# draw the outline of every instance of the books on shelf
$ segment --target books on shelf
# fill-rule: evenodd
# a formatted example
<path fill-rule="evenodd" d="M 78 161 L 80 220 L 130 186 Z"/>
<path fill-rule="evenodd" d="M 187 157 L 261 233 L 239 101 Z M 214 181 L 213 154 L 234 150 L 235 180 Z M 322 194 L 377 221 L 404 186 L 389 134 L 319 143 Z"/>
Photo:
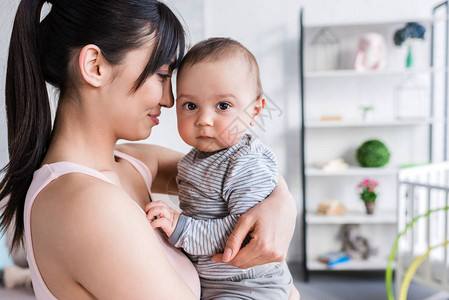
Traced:
<path fill-rule="evenodd" d="M 332 267 L 336 265 L 350 261 L 350 258 L 345 252 L 342 251 L 338 252 L 330 252 L 320 255 L 318 258 L 319 261 L 325 264 L 329 267 Z"/>

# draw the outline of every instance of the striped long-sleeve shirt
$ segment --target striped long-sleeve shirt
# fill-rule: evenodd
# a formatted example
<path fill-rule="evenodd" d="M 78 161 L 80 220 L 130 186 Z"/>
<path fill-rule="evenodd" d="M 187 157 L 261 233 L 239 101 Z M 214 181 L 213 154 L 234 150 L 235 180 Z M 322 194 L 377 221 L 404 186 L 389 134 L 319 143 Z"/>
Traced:
<path fill-rule="evenodd" d="M 180 206 L 183 211 L 180 217 L 176 228 L 169 240 L 176 247 L 183 248 L 197 268 L 200 277 L 211 279 L 223 279 L 235 276 L 250 271 L 240 269 L 226 264 L 213 262 L 211 259 L 214 254 L 223 252 L 227 239 L 238 221 L 239 216 L 264 199 L 270 194 L 277 184 L 278 177 L 276 159 L 272 152 L 256 138 L 246 134 L 239 143 L 231 147 L 216 152 L 206 153 L 193 148 L 178 164 L 178 181 Z"/>

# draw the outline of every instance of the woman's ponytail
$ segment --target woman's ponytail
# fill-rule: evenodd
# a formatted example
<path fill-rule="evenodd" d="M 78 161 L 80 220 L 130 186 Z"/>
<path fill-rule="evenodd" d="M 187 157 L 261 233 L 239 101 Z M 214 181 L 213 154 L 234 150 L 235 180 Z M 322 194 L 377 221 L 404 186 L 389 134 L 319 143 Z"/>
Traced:
<path fill-rule="evenodd" d="M 154 41 L 154 50 L 136 84 L 136 90 L 151 75 L 163 65 L 170 64 L 172 68 L 177 66 L 184 53 L 184 31 L 181 24 L 174 14 L 163 4 L 156 0 L 110 0 L 106 1 L 92 0 L 51 0 L 51 9 L 42 21 L 40 16 L 44 0 L 22 0 L 18 8 L 11 37 L 7 69 L 5 98 L 7 115 L 9 162 L 2 170 L 4 177 L 0 184 L 0 210 L 4 203 L 0 226 L 2 231 L 9 227 L 14 228 L 13 249 L 21 244 L 24 232 L 23 214 L 26 194 L 31 183 L 34 171 L 40 167 L 50 143 L 52 122 L 46 82 L 58 88 L 60 101 L 70 101 L 77 97 L 77 74 L 73 62 L 79 52 L 85 45 L 94 44 L 100 48 L 106 59 L 111 65 L 121 64 L 129 51 L 141 47 L 150 40 Z"/>
<path fill-rule="evenodd" d="M 0 229 L 3 231 L 13 223 L 15 227 L 12 248 L 15 248 L 21 244 L 24 232 L 24 224 L 23 220 L 25 196 L 31 183 L 34 171 L 40 167 L 48 147 L 51 135 L 51 115 L 48 95 L 44 78 L 39 61 L 39 53 L 37 45 L 37 28 L 39 24 L 41 11 L 44 1 L 38 0 L 22 0 L 18 8 L 13 27 L 10 43 L 6 79 L 5 100 L 7 117 L 9 162 L 2 170 L 4 177 L 0 184 L 0 200 L 5 206 L 1 216 Z"/>

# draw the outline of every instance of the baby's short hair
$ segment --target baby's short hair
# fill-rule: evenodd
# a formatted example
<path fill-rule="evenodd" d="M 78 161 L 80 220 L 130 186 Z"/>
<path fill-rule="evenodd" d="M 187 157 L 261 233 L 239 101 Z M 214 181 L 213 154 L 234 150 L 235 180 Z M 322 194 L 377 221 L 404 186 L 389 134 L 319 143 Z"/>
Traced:
<path fill-rule="evenodd" d="M 261 97 L 263 93 L 260 77 L 259 67 L 253 54 L 245 47 L 240 43 L 230 38 L 214 37 L 197 43 L 190 49 L 184 57 L 178 69 L 178 74 L 180 74 L 184 68 L 194 65 L 201 62 L 208 62 L 231 58 L 235 57 L 235 55 L 240 55 L 247 63 L 250 71 L 255 77 L 257 98 Z"/>

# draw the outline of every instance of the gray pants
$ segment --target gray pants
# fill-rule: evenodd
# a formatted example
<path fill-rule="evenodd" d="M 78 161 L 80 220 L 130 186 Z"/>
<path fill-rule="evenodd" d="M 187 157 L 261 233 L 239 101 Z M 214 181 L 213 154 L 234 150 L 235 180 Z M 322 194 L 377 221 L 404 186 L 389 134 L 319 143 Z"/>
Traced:
<path fill-rule="evenodd" d="M 272 263 L 254 267 L 254 272 L 247 274 L 221 280 L 213 280 L 200 278 L 201 282 L 201 300 L 217 299 L 220 300 L 243 299 L 247 300 L 251 299 L 258 300 L 279 300 L 288 299 L 293 280 L 287 265 L 285 261 L 281 263 Z"/>

